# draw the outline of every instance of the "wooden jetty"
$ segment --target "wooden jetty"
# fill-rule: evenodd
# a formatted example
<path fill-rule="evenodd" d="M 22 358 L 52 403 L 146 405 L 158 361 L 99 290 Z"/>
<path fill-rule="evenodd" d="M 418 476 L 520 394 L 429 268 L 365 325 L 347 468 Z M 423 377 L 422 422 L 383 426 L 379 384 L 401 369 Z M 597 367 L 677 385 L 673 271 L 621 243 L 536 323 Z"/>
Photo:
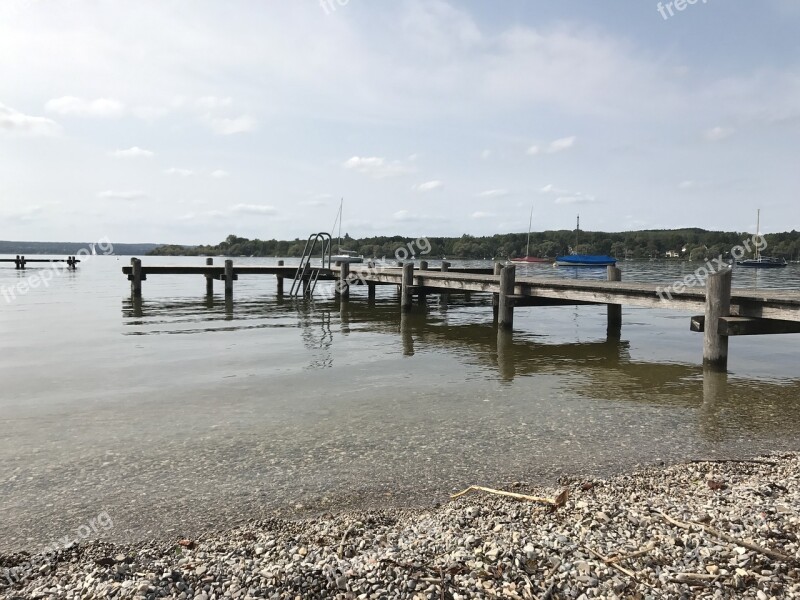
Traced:
<path fill-rule="evenodd" d="M 81 261 L 74 256 L 69 256 L 63 259 L 35 259 L 27 258 L 23 255 L 16 255 L 16 258 L 0 258 L 0 263 L 14 263 L 15 269 L 22 270 L 26 269 L 26 265 L 29 263 L 66 263 L 68 269 L 73 270 L 77 268 L 77 264 Z"/>
<path fill-rule="evenodd" d="M 738 335 L 800 333 L 800 291 L 731 289 L 732 271 L 727 267 L 709 276 L 705 287 L 682 287 L 665 294 L 663 285 L 623 282 L 619 268 L 608 267 L 607 280 L 577 280 L 516 277 L 516 265 L 496 263 L 493 269 L 453 269 L 445 260 L 440 268 L 428 268 L 427 261 L 421 261 L 418 269 L 412 262 L 395 267 L 348 263 L 317 270 L 315 279 L 335 281 L 336 296 L 343 301 L 349 299 L 351 285 L 368 287 L 368 299 L 374 299 L 376 285 L 396 286 L 400 293 L 401 311 L 411 310 L 416 295 L 418 305 L 425 305 L 429 294 L 439 293 L 445 302 L 448 294 L 454 292 L 477 292 L 491 295 L 494 320 L 502 331 L 513 329 L 514 308 L 524 306 L 607 305 L 608 337 L 619 338 L 622 322 L 622 305 L 699 312 L 690 319 L 690 330 L 704 333 L 703 363 L 712 369 L 725 370 L 727 366 L 728 337 Z M 210 257 L 203 266 L 143 266 L 138 258 L 133 258 L 123 271 L 131 282 L 132 296 L 140 298 L 147 275 L 188 274 L 203 275 L 206 279 L 206 292 L 213 294 L 213 280 L 223 280 L 226 296 L 232 296 L 234 282 L 241 275 L 276 275 L 278 296 L 284 295 L 284 280 L 298 275 L 298 267 L 284 265 L 282 260 L 273 266 L 248 265 L 234 266 L 233 260 L 225 260 L 224 266 L 215 266 Z"/>

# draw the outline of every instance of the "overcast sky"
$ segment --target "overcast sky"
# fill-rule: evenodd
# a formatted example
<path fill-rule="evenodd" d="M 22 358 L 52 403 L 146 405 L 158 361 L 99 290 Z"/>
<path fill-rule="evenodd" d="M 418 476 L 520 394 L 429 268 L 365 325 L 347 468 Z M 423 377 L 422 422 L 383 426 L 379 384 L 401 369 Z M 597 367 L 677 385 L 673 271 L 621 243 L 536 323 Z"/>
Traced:
<path fill-rule="evenodd" d="M 216 243 L 229 234 L 263 238 L 293 238 L 332 228 L 340 197 L 344 198 L 344 229 L 353 236 L 490 234 L 526 230 L 532 204 L 535 230 L 573 228 L 577 212 L 584 230 L 692 227 L 752 231 L 759 206 L 764 233 L 800 227 L 800 2 L 789 0 L 700 0 L 681 11 L 648 0 L 453 2 L 439 0 L 205 1 L 2 0 L 0 7 L 0 239 L 141 242 Z"/>

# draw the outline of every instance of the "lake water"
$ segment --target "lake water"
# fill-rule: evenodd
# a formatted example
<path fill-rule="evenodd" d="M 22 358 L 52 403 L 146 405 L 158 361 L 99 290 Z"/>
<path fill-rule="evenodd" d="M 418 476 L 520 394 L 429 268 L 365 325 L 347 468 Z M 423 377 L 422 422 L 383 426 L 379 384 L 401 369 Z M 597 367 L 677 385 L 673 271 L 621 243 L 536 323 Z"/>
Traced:
<path fill-rule="evenodd" d="M 379 288 L 375 306 L 368 306 L 365 288 L 353 288 L 351 302 L 278 300 L 274 276 L 244 276 L 235 283 L 233 302 L 206 298 L 202 276 L 152 276 L 143 283 L 143 300 L 133 302 L 122 269 L 127 257 L 99 256 L 10 301 L 0 294 L 0 425 L 0 550 L 34 549 L 74 531 L 104 510 L 115 522 L 107 536 L 120 541 L 186 535 L 268 515 L 314 515 L 347 507 L 428 506 L 471 484 L 498 485 L 513 481 L 552 483 L 562 475 L 607 475 L 640 464 L 698 458 L 749 456 L 768 450 L 800 450 L 800 410 L 797 335 L 732 338 L 729 375 L 705 375 L 701 367 L 702 335 L 689 332 L 690 313 L 624 307 L 622 340 L 606 340 L 605 307 L 518 308 L 513 335 L 497 335 L 487 295 L 451 294 L 447 305 L 433 295 L 426 313 L 416 311 L 401 319 L 395 287 Z M 624 280 L 670 283 L 700 266 L 675 262 L 620 262 Z M 736 271 L 733 286 L 800 289 L 800 269 L 793 265 L 779 271 Z M 517 270 L 547 277 L 605 277 L 605 273 L 535 266 Z M 19 270 L 0 264 L 0 293 L 43 269 Z M 204 258 L 146 258 L 144 264 L 203 264 Z M 267 259 L 236 259 L 236 263 L 273 263 Z"/>

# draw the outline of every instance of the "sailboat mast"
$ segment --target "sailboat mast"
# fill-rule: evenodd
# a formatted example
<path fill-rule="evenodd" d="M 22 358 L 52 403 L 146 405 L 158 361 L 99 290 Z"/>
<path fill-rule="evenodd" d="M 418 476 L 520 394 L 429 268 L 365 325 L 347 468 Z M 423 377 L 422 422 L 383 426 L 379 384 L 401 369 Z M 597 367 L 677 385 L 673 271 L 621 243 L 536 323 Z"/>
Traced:
<path fill-rule="evenodd" d="M 760 222 L 760 207 L 757 211 L 757 222 L 756 235 L 758 239 L 756 247 L 756 251 L 755 255 L 757 261 L 760 257 L 760 251 L 759 246 L 761 245 Z"/>
<path fill-rule="evenodd" d="M 343 198 L 341 198 L 340 201 L 339 217 L 338 240 L 339 251 L 341 251 L 341 240 L 342 242 L 341 233 L 342 222 L 343 210 Z"/>
<path fill-rule="evenodd" d="M 530 255 L 529 252 L 530 237 L 531 233 L 532 221 L 533 205 L 531 208 L 529 222 L 529 226 L 527 238 L 525 257 L 527 257 Z"/>
<path fill-rule="evenodd" d="M 577 253 L 577 248 L 579 239 L 580 223 L 580 216 L 578 213 L 577 217 L 576 234 L 575 250 Z"/>

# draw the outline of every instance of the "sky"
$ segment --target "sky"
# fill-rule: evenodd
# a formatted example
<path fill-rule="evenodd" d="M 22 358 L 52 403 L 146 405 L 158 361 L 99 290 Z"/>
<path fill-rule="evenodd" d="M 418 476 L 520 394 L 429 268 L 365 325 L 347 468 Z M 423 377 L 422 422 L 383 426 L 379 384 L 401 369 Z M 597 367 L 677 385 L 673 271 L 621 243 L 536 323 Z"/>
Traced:
<path fill-rule="evenodd" d="M 693 3 L 634 0 L 523 1 L 365 0 L 222 1 L 188 0 L 3 0 L 0 4 L 0 240 L 216 243 L 231 234 L 247 237 L 291 239 L 331 229 L 343 197 L 343 231 L 354 237 L 381 235 L 483 235 L 526 231 L 531 209 L 534 230 L 573 229 L 579 213 L 583 230 L 627 231 L 635 229 L 692 227 L 753 232 L 760 207 L 762 233 L 800 229 L 800 3 L 794 0 L 697 0 Z"/>

